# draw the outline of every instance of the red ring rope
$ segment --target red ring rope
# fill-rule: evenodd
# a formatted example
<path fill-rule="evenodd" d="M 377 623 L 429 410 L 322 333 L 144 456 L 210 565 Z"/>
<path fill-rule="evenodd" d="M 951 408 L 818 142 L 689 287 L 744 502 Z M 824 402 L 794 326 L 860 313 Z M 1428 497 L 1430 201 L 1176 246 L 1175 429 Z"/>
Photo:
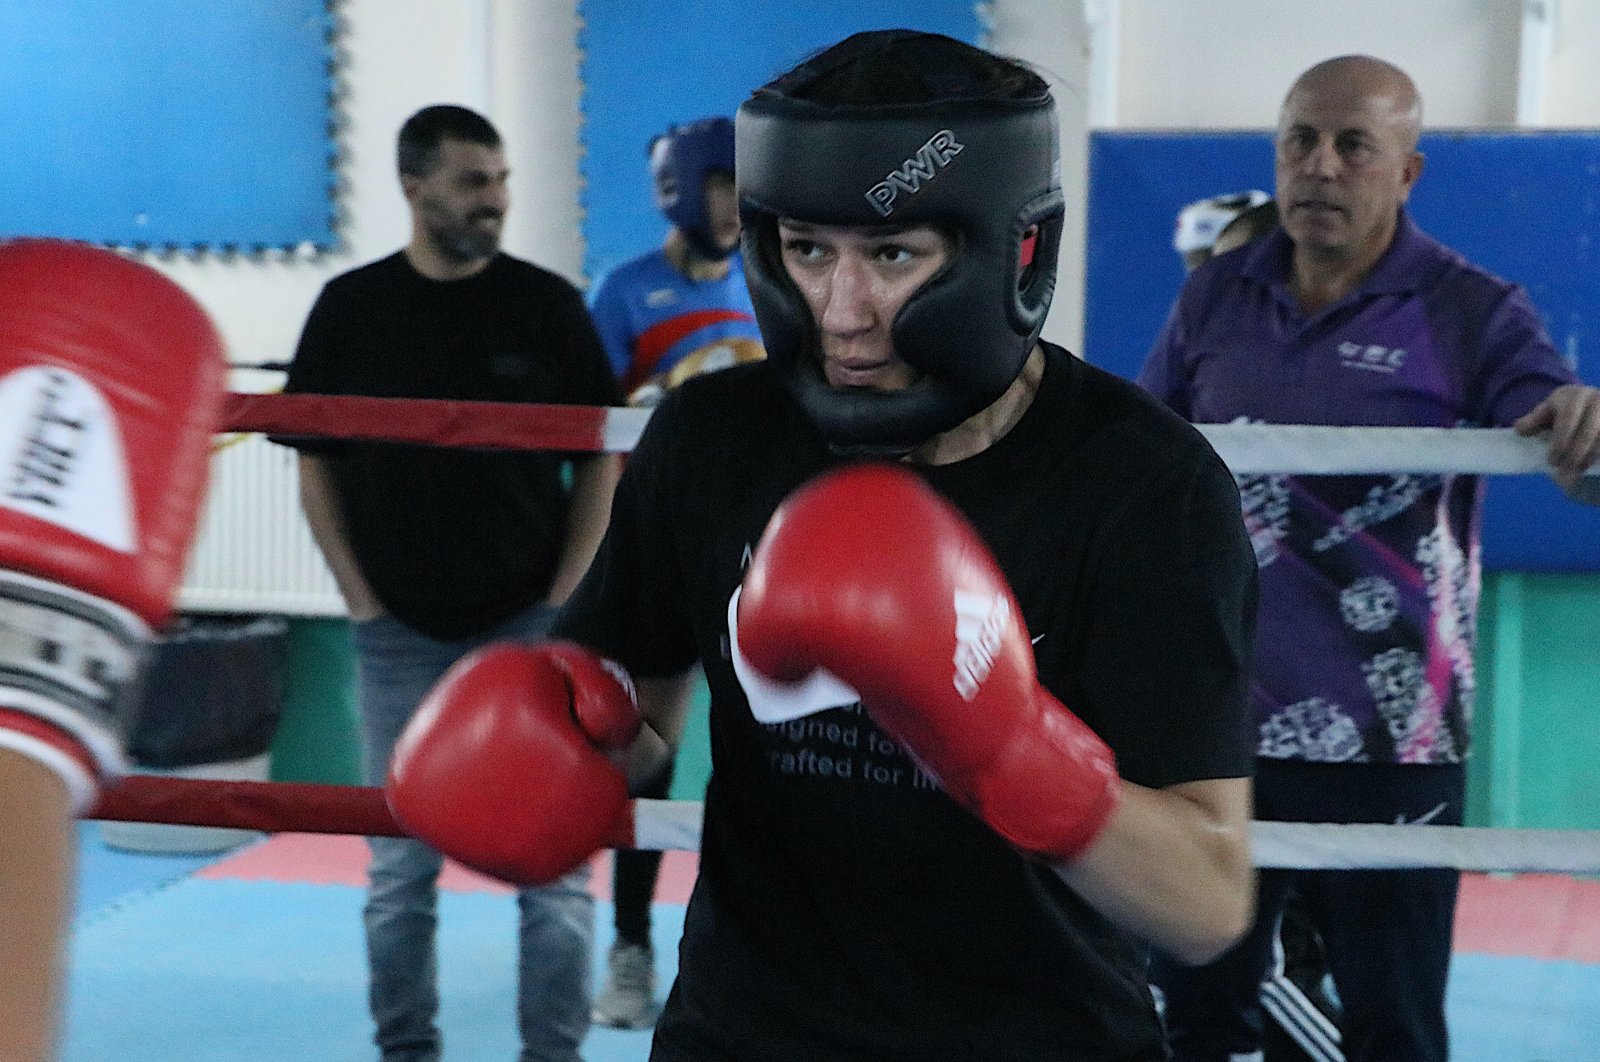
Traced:
<path fill-rule="evenodd" d="M 391 815 L 380 789 L 356 786 L 284 782 L 234 781 L 134 775 L 107 789 L 88 817 L 104 820 L 202 826 L 217 826 L 273 832 L 294 832 L 391 836 L 407 835 Z"/>
<path fill-rule="evenodd" d="M 87 817 L 102 820 L 235 828 L 268 832 L 289 832 L 378 836 L 408 836 L 407 832 L 394 819 L 378 787 L 289 782 L 240 781 L 132 775 L 106 790 Z M 611 841 L 611 847 L 633 847 L 631 824 L 620 824 Z"/>
<path fill-rule="evenodd" d="M 613 414 L 646 416 L 643 410 L 613 410 L 608 407 L 306 394 L 235 394 L 228 394 L 223 411 L 224 430 L 267 433 L 286 437 L 382 440 L 479 449 L 526 449 L 591 452 L 606 448 L 608 422 Z"/>

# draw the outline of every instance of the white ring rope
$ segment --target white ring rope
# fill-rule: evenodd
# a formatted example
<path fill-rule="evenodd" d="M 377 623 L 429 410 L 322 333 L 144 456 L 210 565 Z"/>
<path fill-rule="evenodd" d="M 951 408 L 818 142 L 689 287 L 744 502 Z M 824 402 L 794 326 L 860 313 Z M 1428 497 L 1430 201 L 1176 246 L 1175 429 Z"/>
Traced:
<path fill-rule="evenodd" d="M 1520 436 L 1510 429 L 1384 427 L 1245 424 L 1199 424 L 1195 425 L 1235 474 L 1287 473 L 1303 475 L 1417 473 L 1512 475 L 1549 472 L 1546 439 Z M 601 448 L 611 453 L 632 451 L 650 416 L 650 409 L 604 407 Z M 1590 473 L 1600 473 L 1600 463 Z"/>
<path fill-rule="evenodd" d="M 634 815 L 634 847 L 638 850 L 676 850 L 697 852 L 700 848 L 703 811 L 703 803 L 699 801 L 655 800 L 638 798 L 633 801 Z"/>
<path fill-rule="evenodd" d="M 650 408 L 614 407 L 604 407 L 601 431 L 601 449 L 606 452 L 627 453 L 634 449 L 652 412 Z"/>
<path fill-rule="evenodd" d="M 1580 874 L 1600 872 L 1600 831 L 1485 828 L 1423 825 L 1313 824 L 1257 821 L 1251 825 L 1255 864 L 1262 868 L 1340 870 L 1449 868 L 1483 872 L 1530 872 Z M 635 799 L 635 847 L 644 850 L 699 850 L 703 807 L 701 802 Z"/>
<path fill-rule="evenodd" d="M 1318 824 L 1257 821 L 1252 827 L 1255 861 L 1258 867 L 1300 869 L 1414 869 L 1444 867 L 1467 871 L 1583 874 L 1600 872 L 1600 830 L 1521 829 L 1419 825 Z"/>
<path fill-rule="evenodd" d="M 1546 456 L 1548 444 L 1544 438 L 1520 436 L 1510 429 L 1468 429 L 1239 424 L 1204 424 L 1196 426 L 1235 474 L 1287 473 L 1294 474 L 1375 474 L 1398 473 L 1501 474 L 1547 473 L 1550 468 Z"/>

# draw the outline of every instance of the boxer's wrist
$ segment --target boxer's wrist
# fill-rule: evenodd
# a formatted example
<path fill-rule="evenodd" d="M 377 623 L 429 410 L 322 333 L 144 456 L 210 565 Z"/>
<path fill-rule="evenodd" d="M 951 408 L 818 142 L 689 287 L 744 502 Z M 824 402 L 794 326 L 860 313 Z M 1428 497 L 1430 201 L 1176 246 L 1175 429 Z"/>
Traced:
<path fill-rule="evenodd" d="M 11 721 L 5 744 L 51 765 L 67 780 L 80 811 L 93 799 L 97 782 L 127 773 L 122 740 L 138 691 L 138 678 L 152 634 L 139 617 L 114 603 L 55 582 L 12 571 L 0 570 L 0 707 Z M 22 724 L 23 716 L 37 721 L 33 727 Z"/>

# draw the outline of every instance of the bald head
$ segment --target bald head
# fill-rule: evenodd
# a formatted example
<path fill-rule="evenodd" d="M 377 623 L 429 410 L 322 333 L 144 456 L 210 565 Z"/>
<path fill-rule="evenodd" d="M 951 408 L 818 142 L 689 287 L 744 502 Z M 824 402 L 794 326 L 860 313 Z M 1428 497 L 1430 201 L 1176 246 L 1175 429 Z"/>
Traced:
<path fill-rule="evenodd" d="M 1284 229 L 1296 246 L 1296 262 L 1305 276 L 1318 271 L 1353 282 L 1365 276 L 1392 243 L 1402 208 L 1423 168 L 1423 156 L 1417 151 L 1421 122 L 1421 102 L 1413 81 L 1398 67 L 1373 57 L 1352 55 L 1328 59 L 1310 68 L 1295 81 L 1281 107 L 1276 142 L 1276 191 Z"/>
<path fill-rule="evenodd" d="M 1282 108 L 1287 112 L 1298 95 L 1340 100 L 1367 107 L 1386 116 L 1400 134 L 1405 150 L 1415 150 L 1420 137 L 1422 121 L 1421 97 L 1412 79 L 1400 68 L 1386 61 L 1367 55 L 1345 55 L 1322 61 L 1303 72 L 1291 87 Z"/>

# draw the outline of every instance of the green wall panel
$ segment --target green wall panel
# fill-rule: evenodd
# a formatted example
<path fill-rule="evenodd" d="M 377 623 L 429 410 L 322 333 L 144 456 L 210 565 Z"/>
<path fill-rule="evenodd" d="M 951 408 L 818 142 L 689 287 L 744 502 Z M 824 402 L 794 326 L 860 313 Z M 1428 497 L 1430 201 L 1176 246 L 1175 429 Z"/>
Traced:
<path fill-rule="evenodd" d="M 341 619 L 293 619 L 289 624 L 283 711 L 273 749 L 272 772 L 273 780 L 349 784 L 360 783 L 360 769 L 354 659 L 348 622 Z"/>
<path fill-rule="evenodd" d="M 1594 766 L 1600 753 L 1600 574 L 1487 573 L 1478 661 L 1482 670 L 1475 763 L 1471 764 L 1469 814 L 1476 825 L 1600 829 L 1600 775 Z"/>

